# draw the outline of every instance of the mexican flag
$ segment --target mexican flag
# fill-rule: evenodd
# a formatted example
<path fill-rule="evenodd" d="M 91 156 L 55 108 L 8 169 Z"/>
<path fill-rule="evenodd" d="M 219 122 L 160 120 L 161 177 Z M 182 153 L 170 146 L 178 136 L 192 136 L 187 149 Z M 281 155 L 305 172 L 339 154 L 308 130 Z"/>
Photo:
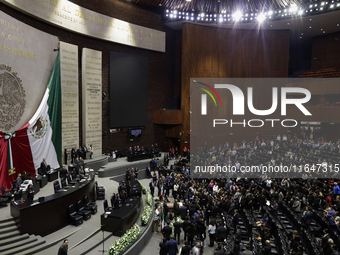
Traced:
<path fill-rule="evenodd" d="M 16 177 L 15 173 L 17 174 L 25 171 L 33 176 L 35 176 L 40 165 L 44 158 L 49 166 L 53 169 L 58 168 L 61 161 L 61 99 L 60 61 L 59 53 L 58 53 L 50 80 L 40 105 L 34 115 L 25 126 L 14 132 L 4 133 L 0 131 L 0 186 L 4 186 L 8 190 L 11 186 L 11 184 Z"/>
<path fill-rule="evenodd" d="M 165 224 L 164 219 L 164 207 L 162 210 L 161 224 L 161 233 L 163 233 L 163 229 Z"/>

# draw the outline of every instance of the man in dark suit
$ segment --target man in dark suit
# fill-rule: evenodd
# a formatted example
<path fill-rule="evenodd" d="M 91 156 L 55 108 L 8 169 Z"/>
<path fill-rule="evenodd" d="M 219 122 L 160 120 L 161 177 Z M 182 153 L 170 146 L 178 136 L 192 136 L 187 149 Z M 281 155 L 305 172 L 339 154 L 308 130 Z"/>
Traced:
<path fill-rule="evenodd" d="M 75 148 L 72 148 L 71 153 L 71 163 L 73 164 L 77 156 L 77 154 Z"/>
<path fill-rule="evenodd" d="M 163 239 L 162 243 L 161 241 L 159 245 L 160 249 L 159 255 L 167 255 L 167 240 L 165 239 Z"/>
<path fill-rule="evenodd" d="M 68 173 L 67 168 L 66 170 L 65 165 L 62 165 L 62 167 L 59 172 L 60 179 L 65 179 Z"/>
<path fill-rule="evenodd" d="M 86 159 L 86 153 L 88 150 L 85 144 L 84 145 L 82 148 L 82 150 L 83 158 Z"/>
<path fill-rule="evenodd" d="M 147 178 L 151 178 L 151 170 L 150 165 L 146 167 L 146 172 Z"/>
<path fill-rule="evenodd" d="M 331 231 L 335 232 L 335 233 L 339 234 L 339 232 L 335 219 L 336 215 L 335 214 L 332 216 L 328 218 L 330 219 L 328 219 L 330 227 L 329 227 Z"/>
<path fill-rule="evenodd" d="M 182 225 L 182 226 L 184 233 L 184 240 L 185 240 L 187 239 L 188 231 L 190 227 L 191 223 L 189 220 L 189 217 L 186 217 L 181 219 L 185 219 Z"/>
<path fill-rule="evenodd" d="M 170 224 L 168 221 L 167 224 L 163 229 L 164 238 L 167 240 L 170 240 L 170 236 L 172 233 L 172 227 L 171 229 Z"/>
<path fill-rule="evenodd" d="M 239 222 L 239 216 L 238 211 L 236 208 L 234 211 L 234 215 L 232 217 L 232 223 L 234 228 L 236 228 L 236 224 L 237 226 Z"/>
<path fill-rule="evenodd" d="M 235 240 L 237 240 L 241 241 L 242 232 L 239 225 L 237 225 L 236 228 L 235 236 Z"/>
<path fill-rule="evenodd" d="M 185 219 L 187 215 L 187 207 L 183 205 L 183 206 L 180 207 L 179 210 L 180 215 L 182 219 Z"/>
<path fill-rule="evenodd" d="M 191 248 L 187 245 L 187 241 L 185 239 L 183 242 L 183 246 L 181 252 L 181 254 L 179 255 L 190 255 Z"/>
<path fill-rule="evenodd" d="M 16 179 L 17 185 L 18 189 L 22 183 L 23 182 L 21 177 L 21 173 L 19 173 Z"/>
<path fill-rule="evenodd" d="M 216 232 L 216 240 L 219 242 L 223 242 L 226 236 L 226 231 L 225 227 L 221 224 L 217 227 Z"/>
<path fill-rule="evenodd" d="M 262 249 L 262 251 L 261 249 L 263 255 L 269 255 L 271 254 L 271 250 L 270 241 L 268 240 L 266 240 L 265 245 Z"/>
<path fill-rule="evenodd" d="M 77 157 L 80 158 L 78 157 L 83 157 L 83 152 L 81 146 L 79 146 L 79 148 L 77 150 Z"/>
<path fill-rule="evenodd" d="M 173 238 L 173 236 L 170 236 L 170 240 L 167 243 L 167 251 L 169 255 L 177 255 L 178 251 L 178 247 L 177 243 Z"/>
<path fill-rule="evenodd" d="M 66 238 L 63 243 L 60 247 L 58 251 L 58 255 L 67 255 L 68 253 L 68 241 Z"/>
<path fill-rule="evenodd" d="M 325 246 L 326 247 L 328 243 L 329 236 L 328 231 L 328 229 L 324 229 L 323 232 L 324 236 L 323 234 L 321 245 L 321 247 L 323 250 Z"/>
<path fill-rule="evenodd" d="M 309 227 L 310 224 L 313 218 L 313 212 L 309 211 L 308 207 L 306 205 L 306 209 L 302 216 L 302 218 L 307 228 L 308 227 Z"/>
<path fill-rule="evenodd" d="M 175 241 L 177 238 L 177 242 L 180 243 L 180 238 L 181 228 L 181 224 L 178 220 L 177 222 L 177 217 L 175 217 L 175 221 L 173 225 L 174 227 Z"/>
<path fill-rule="evenodd" d="M 41 168 L 41 173 L 42 175 L 46 175 L 47 173 L 50 169 L 50 167 L 47 163 L 45 157 L 41 163 L 40 170 Z"/>
<path fill-rule="evenodd" d="M 155 187 L 153 180 L 153 178 L 149 184 L 150 192 L 152 196 L 153 197 L 154 197 L 154 193 Z"/>

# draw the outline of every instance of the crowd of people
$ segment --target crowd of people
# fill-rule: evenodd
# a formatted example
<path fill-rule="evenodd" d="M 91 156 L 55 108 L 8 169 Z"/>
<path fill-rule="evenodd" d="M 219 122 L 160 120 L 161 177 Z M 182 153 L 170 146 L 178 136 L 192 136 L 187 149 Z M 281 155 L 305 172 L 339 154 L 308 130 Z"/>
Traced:
<path fill-rule="evenodd" d="M 161 164 L 151 172 L 149 188 L 154 197 L 156 188 L 160 201 L 155 212 L 155 222 L 154 231 L 158 231 L 162 214 L 164 213 L 165 222 L 175 221 L 172 228 L 169 224 L 162 229 L 164 241 L 160 248 L 160 254 L 166 254 L 167 244 L 170 240 L 178 244 L 185 241 L 180 254 L 189 254 L 190 250 L 193 254 L 202 254 L 204 248 L 208 243 L 205 239 L 209 238 L 209 246 L 214 247 L 214 254 L 271 254 L 273 249 L 286 249 L 289 253 L 299 255 L 305 252 L 312 254 L 332 254 L 337 255 L 340 247 L 339 232 L 340 217 L 338 212 L 340 208 L 340 189 L 338 183 L 338 175 L 335 164 L 339 162 L 339 142 L 324 141 L 321 136 L 318 140 L 307 138 L 303 132 L 298 136 L 275 135 L 269 140 L 260 140 L 258 136 L 251 142 L 242 141 L 240 145 L 235 143 L 232 147 L 227 143 L 222 146 L 209 148 L 205 145 L 198 149 L 190 158 L 191 162 L 186 158 L 180 156 L 170 168 Z M 290 176 L 275 178 L 268 177 L 265 173 L 255 178 L 249 178 L 235 174 L 224 176 L 216 176 L 211 173 L 197 177 L 190 169 L 190 165 L 198 164 L 205 165 L 214 163 L 229 164 L 235 166 L 243 164 L 253 165 L 266 164 L 276 165 L 285 164 L 313 166 L 319 164 L 331 171 L 329 175 L 315 176 L 314 171 L 306 171 L 300 172 L 300 178 L 290 178 Z M 281 232 L 273 222 L 278 221 L 280 217 L 291 217 L 289 230 L 282 226 L 288 241 L 284 244 L 279 243 L 277 232 Z M 251 231 L 242 226 L 246 220 L 249 224 Z M 248 244 L 242 240 L 249 237 L 252 241 Z M 169 207 L 169 202 L 173 202 L 173 213 Z M 257 219 L 253 222 L 249 221 L 248 217 Z M 310 246 L 314 239 L 317 246 Z M 184 238 L 180 238 L 180 233 L 184 233 Z M 257 243 L 257 237 L 262 241 Z"/>

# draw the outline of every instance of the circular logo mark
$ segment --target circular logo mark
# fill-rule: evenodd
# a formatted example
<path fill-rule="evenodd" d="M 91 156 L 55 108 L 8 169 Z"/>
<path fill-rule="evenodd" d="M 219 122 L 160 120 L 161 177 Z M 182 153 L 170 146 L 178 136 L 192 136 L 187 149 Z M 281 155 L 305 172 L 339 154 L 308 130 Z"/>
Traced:
<path fill-rule="evenodd" d="M 22 82 L 18 75 L 15 71 L 12 71 L 10 66 L 4 64 L 0 64 L 0 126 L 0 130 L 8 131 L 12 129 L 20 120 L 23 114 L 25 108 L 26 102 L 25 98 L 26 96 L 25 91 L 23 87 Z"/>
<path fill-rule="evenodd" d="M 32 128 L 32 131 L 31 129 L 30 133 L 35 139 L 39 139 L 43 138 L 47 131 L 48 127 L 48 120 L 45 119 L 41 116 L 36 122 Z"/>

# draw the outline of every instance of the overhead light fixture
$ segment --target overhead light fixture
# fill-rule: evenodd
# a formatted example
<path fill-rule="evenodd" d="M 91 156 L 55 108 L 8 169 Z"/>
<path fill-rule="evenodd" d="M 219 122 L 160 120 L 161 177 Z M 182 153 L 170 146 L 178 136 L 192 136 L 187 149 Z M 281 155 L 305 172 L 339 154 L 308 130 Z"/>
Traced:
<path fill-rule="evenodd" d="M 240 20 L 242 17 L 242 13 L 240 11 L 236 11 L 238 12 L 235 12 L 232 16 L 236 22 Z"/>
<path fill-rule="evenodd" d="M 261 23 L 264 21 L 266 17 L 264 17 L 266 16 L 262 13 L 258 15 L 257 18 L 258 22 Z"/>
<path fill-rule="evenodd" d="M 268 10 L 268 14 L 270 17 L 273 13 L 274 12 L 270 10 L 269 12 Z"/>
<path fill-rule="evenodd" d="M 291 5 L 290 10 L 291 13 L 293 13 L 297 11 L 298 10 L 298 6 L 297 8 L 296 4 L 292 4 L 294 5 Z"/>
<path fill-rule="evenodd" d="M 301 15 L 303 14 L 303 10 L 299 10 L 298 14 Z"/>

